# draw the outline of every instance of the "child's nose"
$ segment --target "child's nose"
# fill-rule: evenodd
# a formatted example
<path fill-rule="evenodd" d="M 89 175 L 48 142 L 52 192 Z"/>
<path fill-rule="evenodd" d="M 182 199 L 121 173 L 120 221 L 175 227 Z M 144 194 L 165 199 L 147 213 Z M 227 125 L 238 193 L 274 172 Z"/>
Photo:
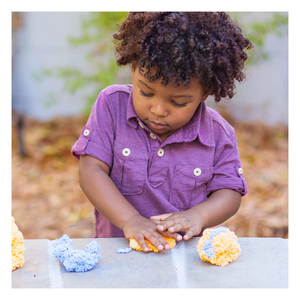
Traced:
<path fill-rule="evenodd" d="M 152 113 L 159 117 L 164 117 L 168 115 L 168 111 L 166 103 L 163 103 L 163 101 L 158 99 L 153 101 L 150 111 Z"/>

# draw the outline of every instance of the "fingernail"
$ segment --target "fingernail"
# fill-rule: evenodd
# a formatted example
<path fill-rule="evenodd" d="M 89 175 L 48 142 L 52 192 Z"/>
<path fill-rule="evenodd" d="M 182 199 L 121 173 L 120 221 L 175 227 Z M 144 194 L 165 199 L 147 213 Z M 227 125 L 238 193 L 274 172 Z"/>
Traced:
<path fill-rule="evenodd" d="M 164 226 L 160 225 L 158 225 L 158 229 L 162 231 L 164 230 Z"/>
<path fill-rule="evenodd" d="M 176 237 L 177 241 L 181 241 L 182 240 L 182 236 L 180 235 L 179 235 Z"/>
<path fill-rule="evenodd" d="M 159 245 L 158 248 L 158 250 L 163 250 L 165 248 L 161 245 Z"/>

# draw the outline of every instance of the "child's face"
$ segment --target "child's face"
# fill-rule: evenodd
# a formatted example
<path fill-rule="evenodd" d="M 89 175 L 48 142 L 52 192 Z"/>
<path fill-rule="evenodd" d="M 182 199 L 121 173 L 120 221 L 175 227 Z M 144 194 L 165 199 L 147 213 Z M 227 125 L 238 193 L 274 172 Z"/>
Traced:
<path fill-rule="evenodd" d="M 143 123 L 154 132 L 159 135 L 162 140 L 164 140 L 178 129 L 187 124 L 193 116 L 200 103 L 205 101 L 209 94 L 196 79 L 192 78 L 188 89 L 183 86 L 175 87 L 171 85 L 163 86 L 158 78 L 155 82 L 151 82 L 139 73 L 139 67 L 136 68 L 132 68 L 133 90 L 133 106 L 136 113 Z"/>

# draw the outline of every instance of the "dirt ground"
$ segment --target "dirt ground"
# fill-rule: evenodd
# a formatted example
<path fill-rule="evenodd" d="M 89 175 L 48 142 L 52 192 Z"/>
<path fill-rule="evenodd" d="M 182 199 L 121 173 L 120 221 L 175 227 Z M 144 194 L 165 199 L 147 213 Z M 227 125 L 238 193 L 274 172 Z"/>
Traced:
<path fill-rule="evenodd" d="M 55 239 L 61 237 L 65 232 L 72 238 L 85 238 L 92 237 L 94 230 L 94 215 L 92 206 L 81 190 L 78 181 L 78 161 L 70 153 L 70 149 L 78 137 L 86 121 L 86 117 L 78 117 L 74 118 L 59 118 L 49 122 L 40 122 L 29 119 L 25 119 L 24 139 L 27 156 L 23 158 L 20 154 L 15 122 L 13 122 L 12 139 L 12 213 L 25 239 Z M 248 187 L 248 194 L 243 197 L 241 208 L 236 215 L 223 224 L 228 227 L 241 237 L 288 237 L 288 128 L 284 126 L 267 127 L 261 124 L 247 124 L 230 121 L 235 128 L 245 177 Z"/>

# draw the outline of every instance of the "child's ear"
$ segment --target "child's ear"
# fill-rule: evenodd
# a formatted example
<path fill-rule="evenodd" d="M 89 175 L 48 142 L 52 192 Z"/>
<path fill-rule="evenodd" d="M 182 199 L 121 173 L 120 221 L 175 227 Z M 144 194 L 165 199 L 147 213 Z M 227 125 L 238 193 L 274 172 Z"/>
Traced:
<path fill-rule="evenodd" d="M 133 79 L 134 75 L 136 68 L 136 64 L 134 63 L 132 63 L 131 68 L 131 72 L 132 77 Z"/>
<path fill-rule="evenodd" d="M 202 97 L 202 101 L 204 102 L 207 98 L 210 94 L 211 96 L 211 90 L 206 88 L 207 89 L 204 89 Z"/>
<path fill-rule="evenodd" d="M 133 74 L 138 66 L 138 61 L 134 61 L 131 63 L 131 68 Z"/>

